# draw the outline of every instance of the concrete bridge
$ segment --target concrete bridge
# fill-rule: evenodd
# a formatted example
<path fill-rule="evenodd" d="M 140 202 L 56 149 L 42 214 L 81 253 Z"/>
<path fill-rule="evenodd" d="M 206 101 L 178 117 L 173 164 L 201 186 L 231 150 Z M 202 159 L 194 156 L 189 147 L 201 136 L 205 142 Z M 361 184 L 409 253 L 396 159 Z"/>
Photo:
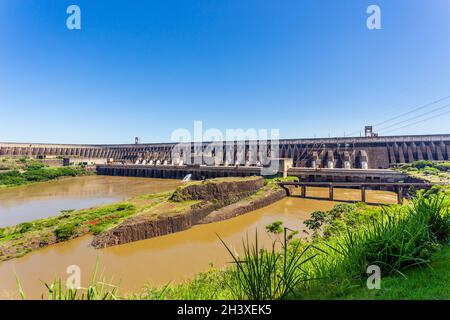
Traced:
<path fill-rule="evenodd" d="M 278 157 L 292 159 L 293 167 L 314 168 L 312 169 L 327 168 L 331 169 L 338 168 L 351 169 L 355 168 L 364 169 L 386 169 L 393 165 L 412 162 L 418 160 L 450 160 L 450 134 L 430 135 L 352 137 L 313 139 L 284 139 L 279 141 Z M 67 157 L 79 157 L 94 159 L 102 158 L 117 161 L 125 161 L 140 164 L 175 164 L 179 159 L 172 159 L 172 151 L 176 144 L 172 143 L 138 144 L 106 145 L 41 144 L 37 143 L 0 143 L 0 157 L 52 157 L 56 156 Z M 263 151 L 258 141 L 246 141 L 241 143 L 233 142 L 221 150 L 224 158 L 222 163 L 226 163 L 225 155 L 227 147 L 231 147 L 235 159 L 240 155 L 244 160 L 241 166 L 250 161 L 250 150 L 255 147 L 258 152 L 266 152 L 270 154 L 273 146 L 269 143 L 267 148 Z M 210 156 L 216 156 L 218 149 L 210 151 Z M 189 143 L 192 153 L 195 154 L 194 144 Z M 204 142 L 201 148 L 205 150 L 209 142 Z"/>
<path fill-rule="evenodd" d="M 301 188 L 300 197 L 305 198 L 307 197 L 307 187 L 317 187 L 328 188 L 328 196 L 327 200 L 334 201 L 334 188 L 338 187 L 345 188 L 357 188 L 361 190 L 361 202 L 366 202 L 366 190 L 375 189 L 379 189 L 395 191 L 397 195 L 397 203 L 402 205 L 405 194 L 405 191 L 410 188 L 419 189 L 428 189 L 436 184 L 428 183 L 398 183 L 378 182 L 362 183 L 340 182 L 303 182 L 300 181 L 296 182 L 280 182 L 279 186 L 283 188 L 286 192 L 287 196 L 292 196 L 292 190 L 288 187 Z"/>

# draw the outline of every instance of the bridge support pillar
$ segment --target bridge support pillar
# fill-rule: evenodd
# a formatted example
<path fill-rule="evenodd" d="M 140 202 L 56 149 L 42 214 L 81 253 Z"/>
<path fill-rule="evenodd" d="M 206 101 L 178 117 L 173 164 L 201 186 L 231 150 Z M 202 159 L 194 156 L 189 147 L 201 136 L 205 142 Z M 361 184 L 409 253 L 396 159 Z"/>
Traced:
<path fill-rule="evenodd" d="M 365 204 L 366 200 L 366 189 L 363 185 L 361 188 L 361 202 L 364 202 Z"/>
<path fill-rule="evenodd" d="M 306 185 L 302 185 L 301 188 L 301 197 L 304 198 L 306 197 Z"/>
<path fill-rule="evenodd" d="M 331 183 L 329 186 L 329 200 L 332 201 L 334 200 L 334 191 L 333 186 Z"/>
<path fill-rule="evenodd" d="M 397 203 L 399 204 L 403 204 L 403 188 L 401 187 L 397 187 Z"/>
<path fill-rule="evenodd" d="M 291 196 L 290 190 L 289 187 L 287 187 L 283 185 L 281 187 L 285 190 L 286 194 L 288 197 Z"/>

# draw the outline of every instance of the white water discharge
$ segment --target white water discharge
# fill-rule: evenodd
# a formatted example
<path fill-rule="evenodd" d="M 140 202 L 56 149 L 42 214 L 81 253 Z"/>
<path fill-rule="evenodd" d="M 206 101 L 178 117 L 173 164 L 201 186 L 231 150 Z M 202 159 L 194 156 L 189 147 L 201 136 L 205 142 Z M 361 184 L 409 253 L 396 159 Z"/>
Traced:
<path fill-rule="evenodd" d="M 187 174 L 182 180 L 182 182 L 187 182 L 191 181 L 192 174 Z"/>

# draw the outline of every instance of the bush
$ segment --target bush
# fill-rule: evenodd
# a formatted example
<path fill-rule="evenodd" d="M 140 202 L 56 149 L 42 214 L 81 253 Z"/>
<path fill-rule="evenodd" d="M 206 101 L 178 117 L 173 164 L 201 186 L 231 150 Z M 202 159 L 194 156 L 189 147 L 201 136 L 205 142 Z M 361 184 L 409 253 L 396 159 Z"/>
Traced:
<path fill-rule="evenodd" d="M 271 224 L 267 225 L 266 228 L 267 232 L 272 233 L 278 234 L 283 232 L 283 222 L 281 221 L 276 221 Z"/>
<path fill-rule="evenodd" d="M 42 182 L 54 179 L 59 177 L 66 176 L 76 176 L 86 174 L 87 172 L 86 170 L 80 167 L 76 168 L 58 167 L 60 168 L 48 168 L 43 164 L 39 162 L 34 163 L 29 165 L 26 172 L 22 173 L 17 170 L 12 171 L 0 174 L 0 185 L 15 186 L 25 184 L 29 182 Z"/>
<path fill-rule="evenodd" d="M 70 239 L 75 233 L 76 229 L 76 225 L 72 223 L 67 223 L 69 224 L 62 225 L 57 227 L 54 231 L 55 235 L 59 242 L 60 241 L 64 241 Z"/>
<path fill-rule="evenodd" d="M 418 161 L 414 161 L 412 164 L 412 166 L 418 169 L 423 169 L 428 166 L 428 167 L 432 167 L 433 163 L 431 161 L 425 160 L 420 160 Z"/>
<path fill-rule="evenodd" d="M 423 173 L 425 174 L 434 175 L 441 173 L 440 172 L 437 168 L 431 167 L 426 167 L 423 169 Z"/>
<path fill-rule="evenodd" d="M 29 164 L 28 164 L 26 168 L 26 170 L 32 171 L 33 170 L 38 170 L 43 168 L 47 166 L 46 165 L 40 162 L 33 162 Z"/>
<path fill-rule="evenodd" d="M 17 231 L 18 232 L 22 234 L 25 233 L 29 231 L 33 228 L 33 224 L 28 222 L 27 222 L 17 225 L 16 229 Z"/>
<path fill-rule="evenodd" d="M 379 208 L 371 208 L 362 203 L 357 204 L 337 204 L 334 208 L 327 212 L 321 211 L 316 211 L 311 214 L 311 218 L 304 221 L 304 224 L 312 231 L 316 237 L 322 229 L 324 237 L 330 237 L 345 234 L 348 230 L 355 231 L 360 228 L 365 226 L 369 223 L 380 218 L 381 213 Z"/>

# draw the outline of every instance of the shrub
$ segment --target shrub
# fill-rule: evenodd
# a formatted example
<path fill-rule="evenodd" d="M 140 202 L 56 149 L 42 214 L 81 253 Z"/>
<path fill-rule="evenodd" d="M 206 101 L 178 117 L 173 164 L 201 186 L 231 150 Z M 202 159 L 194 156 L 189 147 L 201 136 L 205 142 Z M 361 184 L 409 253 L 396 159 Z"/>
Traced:
<path fill-rule="evenodd" d="M 73 223 L 67 223 L 69 224 L 62 225 L 57 227 L 54 231 L 55 235 L 59 242 L 60 241 L 64 241 L 70 239 L 75 233 L 76 229 L 76 225 Z"/>
<path fill-rule="evenodd" d="M 21 233 L 21 234 L 25 233 L 29 231 L 33 228 L 33 224 L 29 222 L 25 222 L 18 225 L 16 227 L 17 232 Z"/>
<path fill-rule="evenodd" d="M 267 232 L 278 234 L 282 232 L 283 232 L 283 226 L 282 228 L 283 222 L 281 221 L 276 221 L 271 224 L 267 225 L 266 228 Z"/>
<path fill-rule="evenodd" d="M 33 162 L 29 164 L 28 164 L 26 168 L 26 169 L 30 171 L 34 170 L 38 170 L 43 168 L 47 166 L 46 165 L 40 162 Z"/>
<path fill-rule="evenodd" d="M 423 169 L 423 173 L 425 174 L 434 175 L 439 173 L 440 172 L 437 168 L 431 167 L 426 167 Z"/>
<path fill-rule="evenodd" d="M 412 166 L 418 169 L 423 169 L 428 166 L 429 167 L 430 167 L 432 166 L 432 162 L 427 160 L 421 160 L 417 161 L 414 161 L 412 164 Z"/>
<path fill-rule="evenodd" d="M 327 216 L 327 212 L 321 211 L 316 211 L 311 214 L 311 219 L 308 219 L 304 221 L 304 223 L 309 229 L 314 231 L 315 232 L 319 230 L 323 225 L 326 221 Z"/>

